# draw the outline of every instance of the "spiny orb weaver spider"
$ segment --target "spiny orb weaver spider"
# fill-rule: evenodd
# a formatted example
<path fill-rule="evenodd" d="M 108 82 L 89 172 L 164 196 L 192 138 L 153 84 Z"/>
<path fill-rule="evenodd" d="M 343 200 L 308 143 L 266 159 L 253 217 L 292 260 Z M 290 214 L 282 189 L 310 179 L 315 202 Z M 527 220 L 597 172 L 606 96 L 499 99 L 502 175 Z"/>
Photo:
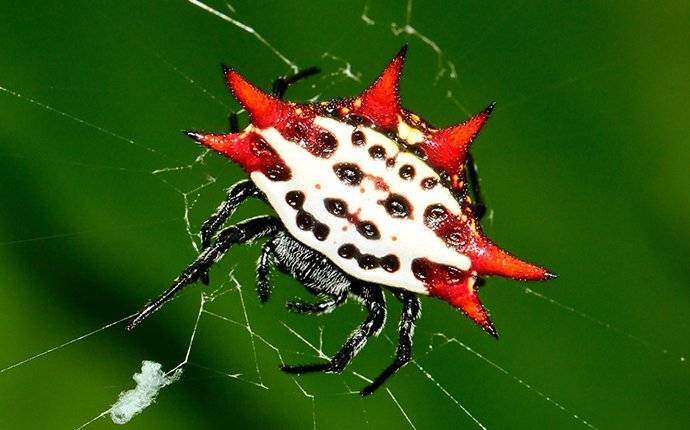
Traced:
<path fill-rule="evenodd" d="M 314 67 L 275 81 L 270 95 L 255 87 L 234 70 L 223 66 L 224 76 L 234 96 L 249 114 L 251 123 L 241 132 L 232 114 L 230 134 L 186 132 L 189 137 L 237 162 L 251 177 L 232 185 L 225 200 L 201 227 L 202 252 L 160 297 L 146 305 L 128 325 L 133 328 L 187 285 L 199 280 L 208 284 L 208 270 L 232 245 L 266 238 L 258 261 L 257 284 L 259 300 L 267 302 L 270 292 L 268 274 L 271 263 L 300 282 L 322 301 L 309 303 L 298 300 L 287 302 L 289 311 L 316 314 L 330 312 L 352 296 L 368 310 L 368 316 L 330 360 L 324 363 L 281 367 L 283 371 L 295 374 L 311 372 L 342 372 L 371 336 L 380 333 L 387 313 L 382 287 L 386 287 L 402 304 L 398 346 L 393 363 L 360 392 L 368 396 L 411 359 L 413 329 L 420 312 L 419 294 L 435 296 L 457 308 L 495 338 L 497 333 L 477 294 L 483 276 L 496 275 L 522 280 L 547 280 L 556 276 L 544 269 L 517 259 L 491 242 L 483 233 L 479 221 L 484 213 L 475 166 L 467 149 L 491 113 L 494 104 L 459 125 L 438 129 L 400 106 L 398 87 L 406 52 L 406 45 L 392 60 L 375 82 L 358 97 L 304 104 L 282 101 L 288 85 L 318 72 Z M 220 229 L 240 203 L 250 197 L 262 199 L 274 209 L 278 216 L 257 216 Z"/>

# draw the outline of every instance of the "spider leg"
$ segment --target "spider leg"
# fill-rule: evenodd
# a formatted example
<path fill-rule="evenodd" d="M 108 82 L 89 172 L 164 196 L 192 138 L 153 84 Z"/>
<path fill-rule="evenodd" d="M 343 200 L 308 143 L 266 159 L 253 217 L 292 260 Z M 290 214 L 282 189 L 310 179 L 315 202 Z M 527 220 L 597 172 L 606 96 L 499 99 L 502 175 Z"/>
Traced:
<path fill-rule="evenodd" d="M 393 375 L 410 361 L 412 354 L 412 340 L 416 319 L 419 317 L 421 309 L 419 299 L 415 294 L 405 291 L 393 291 L 393 293 L 402 303 L 402 313 L 399 328 L 399 341 L 394 360 L 374 381 L 363 389 L 360 393 L 364 396 L 371 394 L 384 383 L 387 379 Z"/>
<path fill-rule="evenodd" d="M 239 123 L 239 118 L 237 113 L 236 112 L 232 112 L 228 115 L 229 131 L 232 133 L 236 133 L 240 132 Z"/>
<path fill-rule="evenodd" d="M 299 299 L 288 301 L 287 306 L 288 310 L 299 313 L 321 314 L 328 313 L 332 311 L 341 305 L 344 304 L 347 298 L 347 292 L 345 289 L 334 294 L 326 294 L 329 298 L 325 300 L 313 303 L 306 302 Z"/>
<path fill-rule="evenodd" d="M 262 197 L 262 193 L 251 180 L 247 179 L 238 182 L 228 189 L 226 199 L 218 206 L 214 212 L 202 225 L 200 231 L 200 235 L 202 242 L 202 249 L 209 248 L 213 236 L 223 224 L 232 214 L 239 205 L 245 200 L 250 197 Z"/>
<path fill-rule="evenodd" d="M 280 368 L 287 373 L 298 374 L 313 372 L 322 372 L 337 373 L 341 372 L 364 346 L 369 338 L 380 331 L 385 321 L 386 311 L 384 298 L 381 289 L 377 286 L 370 284 L 358 283 L 354 283 L 351 288 L 350 292 L 358 298 L 368 308 L 368 315 L 364 322 L 353 332 L 341 348 L 328 362 L 308 365 L 285 365 Z"/>
<path fill-rule="evenodd" d="M 291 84 L 293 84 L 299 81 L 319 73 L 320 71 L 317 67 L 313 66 L 308 68 L 301 70 L 294 74 L 284 77 L 280 77 L 275 80 L 272 84 L 272 95 L 279 99 L 283 99 L 285 93 Z"/>
<path fill-rule="evenodd" d="M 263 304 L 268 301 L 270 294 L 270 288 L 268 276 L 270 267 L 271 259 L 275 246 L 273 240 L 269 240 L 263 245 L 257 268 L 257 292 L 260 300 Z"/>
<path fill-rule="evenodd" d="M 240 204 L 249 197 L 257 197 L 262 198 L 263 196 L 261 192 L 251 180 L 248 179 L 238 182 L 228 189 L 226 199 L 218 206 L 214 212 L 202 225 L 200 231 L 200 235 L 202 242 L 202 249 L 207 249 L 211 244 L 212 239 L 214 235 Z M 206 285 L 210 282 L 207 274 L 202 274 L 201 279 L 202 283 Z"/>
<path fill-rule="evenodd" d="M 219 261 L 231 246 L 238 243 L 250 242 L 259 238 L 274 235 L 282 225 L 278 219 L 270 216 L 260 216 L 237 223 L 222 230 L 219 234 L 214 244 L 203 251 L 192 264 L 191 264 L 174 280 L 172 285 L 156 299 L 141 309 L 128 325 L 126 329 L 131 330 L 161 307 L 185 287 L 201 278 L 215 262 Z"/>
<path fill-rule="evenodd" d="M 482 197 L 480 188 L 477 165 L 472 157 L 471 153 L 468 153 L 466 163 L 466 168 L 468 180 L 471 185 L 473 200 L 473 211 L 476 215 L 479 222 L 486 213 L 487 209 Z"/>

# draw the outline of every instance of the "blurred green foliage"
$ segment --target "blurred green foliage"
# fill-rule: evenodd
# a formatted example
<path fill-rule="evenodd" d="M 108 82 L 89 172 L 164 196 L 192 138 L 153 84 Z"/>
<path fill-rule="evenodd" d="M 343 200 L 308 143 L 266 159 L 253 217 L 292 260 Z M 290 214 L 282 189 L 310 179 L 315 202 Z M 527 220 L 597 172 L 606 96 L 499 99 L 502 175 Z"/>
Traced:
<path fill-rule="evenodd" d="M 370 81 L 404 42 L 411 43 L 402 89 L 404 104 L 437 125 L 448 125 L 496 100 L 499 106 L 474 147 L 492 216 L 484 223 L 490 236 L 508 249 L 559 272 L 559 280 L 528 287 L 574 309 L 570 311 L 528 293 L 517 281 L 491 280 L 481 293 L 502 336 L 497 343 L 444 303 L 426 298 L 415 345 L 418 362 L 456 400 L 452 400 L 412 364 L 387 384 L 416 429 L 477 427 L 456 402 L 489 428 L 584 428 L 574 413 L 600 428 L 689 428 L 690 370 L 682 359 L 690 344 L 690 222 L 690 78 L 690 8 L 687 2 L 414 2 L 410 24 L 442 49 L 441 58 L 416 35 L 391 33 L 391 22 L 405 26 L 405 2 L 372 2 L 367 13 L 375 25 L 362 21 L 363 2 L 233 2 L 234 15 L 223 0 L 211 6 L 255 27 L 269 42 L 299 66 L 321 66 L 323 76 L 289 90 L 291 100 L 352 95 Z M 186 198 L 193 232 L 223 197 L 225 188 L 244 174 L 214 154 L 188 168 L 153 174 L 157 169 L 191 165 L 202 150 L 179 133 L 180 129 L 226 130 L 226 114 L 235 107 L 222 83 L 219 63 L 231 64 L 262 87 L 290 68 L 251 35 L 185 1 L 84 1 L 50 2 L 4 0 L 0 6 L 0 188 L 2 207 L 0 211 L 0 369 L 128 315 L 157 293 L 195 256 L 184 220 Z M 305 376 L 298 379 L 313 400 L 277 369 L 279 356 L 242 327 L 204 313 L 183 380 L 165 389 L 155 405 L 129 423 L 129 428 L 405 428 L 411 426 L 384 389 L 366 400 L 346 392 L 364 385 L 354 374 Z M 107 408 L 147 358 L 170 368 L 183 360 L 198 308 L 200 286 L 194 286 L 132 334 L 115 327 L 0 374 L 0 428 L 75 428 Z M 209 311 L 243 323 L 242 297 L 252 329 L 277 348 L 287 362 L 315 361 L 314 352 L 285 327 L 291 327 L 317 346 L 321 327 L 325 352 L 332 352 L 363 315 L 355 304 L 321 318 L 287 314 L 283 301 L 304 291 L 293 281 L 279 276 L 271 302 L 260 307 L 253 291 L 254 268 L 257 246 L 234 249 L 212 273 L 213 289 L 223 283 L 227 292 L 208 306 Z M 361 353 L 352 369 L 371 377 L 391 360 L 398 308 L 392 300 L 388 328 Z M 505 370 L 507 374 L 456 344 L 445 344 L 434 333 L 455 337 Z M 332 56 L 347 60 L 362 82 L 346 79 L 338 70 L 346 65 Z M 253 202 L 240 210 L 237 219 L 268 210 Z M 241 298 L 226 275 L 232 267 L 244 291 Z M 89 428 L 113 428 L 106 417 Z M 440 60 L 447 73 L 434 83 Z M 456 67 L 457 79 L 450 79 L 448 60 Z M 546 395 L 568 408 L 566 413 L 548 401 Z"/>

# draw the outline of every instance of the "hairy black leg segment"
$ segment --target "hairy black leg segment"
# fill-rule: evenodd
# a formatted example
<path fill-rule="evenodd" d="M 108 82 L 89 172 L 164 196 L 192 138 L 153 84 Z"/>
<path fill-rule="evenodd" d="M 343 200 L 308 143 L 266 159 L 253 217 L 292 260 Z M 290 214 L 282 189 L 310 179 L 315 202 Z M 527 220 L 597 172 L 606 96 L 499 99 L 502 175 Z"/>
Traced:
<path fill-rule="evenodd" d="M 268 276 L 270 268 L 271 260 L 275 246 L 274 241 L 270 240 L 263 245 L 257 268 L 257 292 L 259 299 L 262 303 L 266 303 L 269 298 L 271 290 Z"/>
<path fill-rule="evenodd" d="M 369 337 L 379 332 L 385 321 L 386 311 L 384 298 L 381 288 L 375 285 L 357 282 L 352 285 L 350 292 L 359 299 L 368 310 L 368 315 L 364 322 L 353 332 L 342 347 L 328 362 L 308 365 L 287 365 L 280 367 L 283 371 L 293 374 L 299 374 L 313 372 L 318 372 L 339 373 L 345 368 L 366 343 Z"/>
<path fill-rule="evenodd" d="M 468 153 L 466 163 L 467 178 L 471 186 L 473 198 L 473 211 L 480 222 L 486 213 L 487 209 L 482 197 L 480 187 L 478 173 L 478 168 L 470 152 Z"/>
<path fill-rule="evenodd" d="M 347 298 L 347 290 L 343 290 L 329 296 L 329 298 L 325 300 L 313 303 L 309 303 L 298 299 L 292 300 L 287 303 L 287 309 L 294 312 L 301 313 L 318 314 L 329 313 L 341 305 L 344 304 Z M 327 295 L 325 292 L 321 295 Z"/>
<path fill-rule="evenodd" d="M 364 388 L 360 393 L 364 396 L 369 395 L 382 385 L 386 380 L 392 376 L 410 361 L 412 356 L 412 341 L 416 319 L 419 317 L 421 308 L 418 297 L 413 293 L 405 291 L 392 291 L 396 298 L 402 302 L 402 312 L 399 327 L 399 341 L 396 352 L 394 361 L 370 384 Z"/>
<path fill-rule="evenodd" d="M 231 246 L 235 244 L 249 242 L 264 237 L 274 235 L 282 225 L 279 220 L 271 216 L 260 216 L 246 220 L 225 228 L 218 235 L 214 244 L 204 249 L 194 262 L 187 267 L 173 282 L 171 286 L 156 299 L 141 309 L 128 325 L 126 329 L 131 330 L 161 307 L 185 287 L 201 278 L 215 262 L 219 261 Z"/>
<path fill-rule="evenodd" d="M 250 197 L 263 197 L 261 192 L 251 180 L 247 179 L 239 182 L 230 187 L 227 192 L 226 199 L 218 206 L 214 212 L 202 225 L 200 231 L 200 235 L 202 242 L 202 249 L 208 248 L 214 235 L 223 224 L 232 214 L 239 205 L 245 200 Z"/>
<path fill-rule="evenodd" d="M 302 70 L 292 75 L 277 78 L 272 84 L 272 96 L 282 100 L 289 86 L 299 81 L 307 78 L 311 76 L 319 73 L 320 71 L 317 67 L 313 66 Z"/>
<path fill-rule="evenodd" d="M 237 183 L 228 189 L 226 199 L 218 206 L 214 212 L 202 225 L 199 233 L 202 243 L 202 250 L 206 249 L 210 246 L 213 236 L 243 201 L 250 197 L 254 197 L 263 198 L 263 195 L 251 180 L 244 180 Z M 200 279 L 203 284 L 208 285 L 209 281 L 208 272 L 201 275 Z"/>

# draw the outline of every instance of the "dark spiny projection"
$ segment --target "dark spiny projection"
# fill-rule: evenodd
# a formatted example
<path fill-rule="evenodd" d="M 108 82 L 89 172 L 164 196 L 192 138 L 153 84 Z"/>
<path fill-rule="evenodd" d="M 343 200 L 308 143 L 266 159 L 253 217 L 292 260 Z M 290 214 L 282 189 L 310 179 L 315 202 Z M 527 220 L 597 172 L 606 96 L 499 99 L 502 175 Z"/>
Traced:
<path fill-rule="evenodd" d="M 342 182 L 348 185 L 356 186 L 360 184 L 364 176 L 362 171 L 356 164 L 352 163 L 337 163 L 333 168 L 336 175 Z"/>
<path fill-rule="evenodd" d="M 352 132 L 351 138 L 352 144 L 356 146 L 362 146 L 366 145 L 366 137 L 364 133 L 360 130 L 356 130 Z"/>

